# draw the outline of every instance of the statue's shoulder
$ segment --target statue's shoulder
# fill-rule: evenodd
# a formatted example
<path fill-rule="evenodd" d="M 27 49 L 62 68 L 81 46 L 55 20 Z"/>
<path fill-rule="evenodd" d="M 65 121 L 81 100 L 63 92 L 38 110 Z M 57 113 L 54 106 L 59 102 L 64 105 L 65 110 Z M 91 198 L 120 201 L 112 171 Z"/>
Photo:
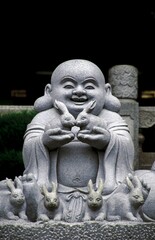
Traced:
<path fill-rule="evenodd" d="M 56 116 L 56 112 L 54 108 L 49 109 L 44 111 L 42 111 L 36 114 L 32 120 L 31 124 L 32 122 L 33 124 L 37 123 L 46 123 L 48 118 L 48 122 L 50 120 L 55 116 Z"/>
<path fill-rule="evenodd" d="M 111 111 L 106 109 L 103 109 L 99 115 L 102 119 L 106 120 L 106 122 L 114 122 L 117 121 L 115 122 L 122 121 L 122 118 L 120 114 L 116 112 Z"/>

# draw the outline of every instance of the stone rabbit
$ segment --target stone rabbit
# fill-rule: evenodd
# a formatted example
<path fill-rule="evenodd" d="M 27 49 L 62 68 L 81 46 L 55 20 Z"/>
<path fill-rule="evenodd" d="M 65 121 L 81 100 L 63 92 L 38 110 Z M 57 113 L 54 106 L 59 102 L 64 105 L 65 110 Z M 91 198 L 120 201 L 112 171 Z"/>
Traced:
<path fill-rule="evenodd" d="M 29 220 L 33 222 L 35 222 L 37 218 L 37 212 L 38 204 L 40 200 L 42 197 L 42 195 L 40 191 L 40 187 L 38 186 L 37 181 L 35 177 L 32 173 L 27 173 L 29 174 L 24 174 L 23 176 L 19 176 L 20 179 L 23 185 L 23 191 L 25 196 L 26 202 L 26 214 Z"/>
<path fill-rule="evenodd" d="M 57 100 L 56 99 L 54 103 L 54 107 L 57 111 L 58 109 L 58 112 L 60 116 L 61 117 L 54 122 L 50 123 L 47 124 L 45 129 L 46 131 L 51 128 L 59 128 L 65 130 L 69 130 L 74 126 L 76 121 L 75 120 L 75 119 L 72 114 L 70 114 L 66 106 L 63 102 Z"/>
<path fill-rule="evenodd" d="M 88 183 L 88 191 L 87 202 L 85 211 L 83 219 L 83 221 L 88 221 L 92 220 L 101 221 L 105 219 L 105 211 L 104 207 L 102 194 L 103 190 L 103 182 L 101 178 L 99 181 L 99 185 L 97 190 L 94 190 L 94 188 L 91 178 Z"/>
<path fill-rule="evenodd" d="M 16 220 L 21 219 L 27 220 L 26 211 L 26 204 L 25 197 L 23 191 L 23 187 L 21 182 L 19 178 L 17 177 L 16 176 L 14 182 L 10 179 L 6 178 L 6 180 L 5 182 L 8 189 L 9 190 L 2 191 L 0 195 L 0 218 L 12 220 Z"/>
<path fill-rule="evenodd" d="M 62 218 L 63 211 L 62 202 L 61 202 L 59 197 L 57 193 L 57 186 L 53 181 L 52 184 L 52 189 L 50 192 L 44 184 L 41 189 L 41 194 L 42 192 L 43 197 L 39 203 L 38 206 L 38 215 L 37 220 L 40 221 L 47 221 L 51 219 L 58 221 L 60 221 Z"/>
<path fill-rule="evenodd" d="M 96 105 L 96 101 L 94 100 L 95 101 L 90 101 L 86 108 L 84 109 L 83 110 L 83 111 L 79 113 L 76 119 L 76 126 L 81 127 L 79 128 L 83 131 L 82 132 L 88 131 L 92 132 L 94 125 L 95 127 L 106 128 L 106 122 L 101 119 L 100 117 L 93 114 L 92 113 L 92 112 Z"/>
<path fill-rule="evenodd" d="M 143 205 L 144 201 L 143 188 L 142 184 L 140 180 L 136 175 L 134 176 L 130 174 L 126 177 L 126 185 L 127 183 L 128 192 L 125 191 L 121 192 L 115 192 L 111 195 L 107 201 L 107 216 L 107 220 L 112 221 L 121 220 L 138 221 L 142 221 L 142 218 L 140 217 L 139 210 L 142 205 Z"/>

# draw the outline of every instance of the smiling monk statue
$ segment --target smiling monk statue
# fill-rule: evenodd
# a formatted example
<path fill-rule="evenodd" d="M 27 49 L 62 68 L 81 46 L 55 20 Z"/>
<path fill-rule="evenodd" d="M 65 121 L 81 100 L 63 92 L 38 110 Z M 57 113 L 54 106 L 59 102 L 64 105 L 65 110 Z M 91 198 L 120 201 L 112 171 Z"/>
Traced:
<path fill-rule="evenodd" d="M 113 192 L 124 179 L 128 173 L 133 173 L 134 157 L 134 148 L 127 124 L 118 113 L 120 109 L 120 103 L 118 99 L 112 95 L 111 87 L 109 83 L 105 83 L 104 75 L 97 65 L 87 60 L 79 59 L 72 59 L 64 62 L 57 66 L 51 77 L 51 82 L 45 86 L 44 95 L 35 101 L 34 107 L 38 113 L 36 115 L 28 126 L 24 137 L 23 154 L 23 159 L 25 167 L 24 174 L 33 173 L 37 181 L 39 186 L 45 184 L 49 186 L 53 180 L 58 186 L 58 193 L 65 203 L 66 209 L 65 219 L 71 222 L 78 221 L 82 219 L 84 205 L 88 191 L 87 186 L 90 179 L 97 188 L 100 178 L 104 183 L 103 196 L 107 196 Z M 86 114 L 89 121 L 93 121 L 89 130 L 89 125 L 83 125 L 76 121 L 79 115 L 84 109 L 87 109 Z M 64 128 L 65 125 L 62 120 L 64 114 L 72 115 L 74 119 L 68 128 Z M 93 114 L 93 120 L 96 116 L 96 121 L 91 120 Z"/>

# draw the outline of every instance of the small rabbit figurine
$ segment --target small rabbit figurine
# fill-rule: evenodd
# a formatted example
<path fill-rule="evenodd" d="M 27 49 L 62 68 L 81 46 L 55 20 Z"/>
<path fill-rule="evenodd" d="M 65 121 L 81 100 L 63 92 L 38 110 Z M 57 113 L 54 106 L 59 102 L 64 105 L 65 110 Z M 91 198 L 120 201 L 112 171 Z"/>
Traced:
<path fill-rule="evenodd" d="M 50 190 L 49 192 L 45 185 L 42 186 L 41 191 L 42 195 L 44 195 L 44 196 L 41 200 L 38 205 L 38 215 L 37 220 L 40 221 L 47 221 L 51 219 L 53 219 L 57 221 L 59 221 L 62 219 L 62 215 L 63 211 L 62 203 L 59 198 L 57 192 L 57 186 L 53 181 L 52 184 L 52 189 L 51 193 Z"/>
<path fill-rule="evenodd" d="M 142 206 L 144 202 L 143 187 L 141 182 L 137 176 L 136 175 L 134 176 L 130 174 L 126 177 L 126 183 L 128 188 L 128 192 L 116 192 L 110 196 L 110 197 L 107 201 L 107 220 L 111 221 L 122 220 L 138 221 L 142 221 L 142 218 L 140 217 L 139 210 L 141 206 Z"/>
<path fill-rule="evenodd" d="M 57 111 L 58 110 L 60 117 L 60 118 L 59 120 L 58 118 L 56 122 L 52 122 L 52 124 L 50 123 L 47 124 L 45 129 L 46 131 L 51 128 L 60 128 L 64 130 L 69 130 L 74 126 L 76 121 L 75 120 L 75 119 L 72 114 L 70 114 L 66 106 L 63 102 L 57 100 L 56 99 L 54 103 L 54 107 Z"/>
<path fill-rule="evenodd" d="M 20 181 L 21 180 L 23 187 L 23 191 L 25 196 L 26 202 L 26 214 L 29 220 L 33 222 L 35 222 L 37 218 L 37 211 L 38 203 L 42 197 L 39 186 L 35 177 L 32 173 L 27 173 L 29 174 L 24 174 L 23 176 L 19 176 Z"/>
<path fill-rule="evenodd" d="M 96 102 L 95 100 L 90 102 L 89 103 L 85 109 L 83 109 L 83 111 L 79 113 L 79 114 L 76 119 L 76 126 L 80 127 L 81 130 L 86 131 L 84 130 L 88 130 L 92 131 L 94 126 L 102 128 L 106 128 L 106 122 L 101 119 L 100 117 L 95 115 L 91 113 L 95 107 L 96 106 Z"/>
<path fill-rule="evenodd" d="M 10 179 L 6 178 L 6 186 L 8 187 L 9 191 L 2 192 L 2 195 L 0 195 L 0 218 L 12 220 L 16 220 L 21 219 L 26 220 L 28 219 L 25 212 L 26 212 L 26 205 L 25 196 L 24 196 L 22 184 L 19 178 L 17 177 L 16 176 L 14 182 Z M 14 186 L 16 185 L 16 187 Z M 15 185 L 14 184 L 15 182 Z"/>
<path fill-rule="evenodd" d="M 84 214 L 83 221 L 88 221 L 92 220 L 101 221 L 105 219 L 105 211 L 104 207 L 102 194 L 103 190 L 103 182 L 101 178 L 99 181 L 99 185 L 97 190 L 96 191 L 94 190 L 92 180 L 90 179 L 88 183 L 88 193 L 86 209 Z"/>

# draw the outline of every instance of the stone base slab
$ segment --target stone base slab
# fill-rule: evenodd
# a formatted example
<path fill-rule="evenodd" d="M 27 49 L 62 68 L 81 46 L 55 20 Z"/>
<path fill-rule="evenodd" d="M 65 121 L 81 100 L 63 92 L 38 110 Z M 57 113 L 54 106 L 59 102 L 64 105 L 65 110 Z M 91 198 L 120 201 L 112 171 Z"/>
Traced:
<path fill-rule="evenodd" d="M 95 222 L 95 221 L 80 223 L 75 223 L 55 222 L 51 221 L 46 223 L 31 223 L 19 220 L 20 221 L 14 221 L 10 220 L 10 221 L 4 220 L 6 221 L 0 221 L 0 240 L 123 240 L 121 239 L 128 240 L 155 240 L 155 223 L 148 222 L 142 223 L 130 222 L 126 221 L 120 222 Z"/>

